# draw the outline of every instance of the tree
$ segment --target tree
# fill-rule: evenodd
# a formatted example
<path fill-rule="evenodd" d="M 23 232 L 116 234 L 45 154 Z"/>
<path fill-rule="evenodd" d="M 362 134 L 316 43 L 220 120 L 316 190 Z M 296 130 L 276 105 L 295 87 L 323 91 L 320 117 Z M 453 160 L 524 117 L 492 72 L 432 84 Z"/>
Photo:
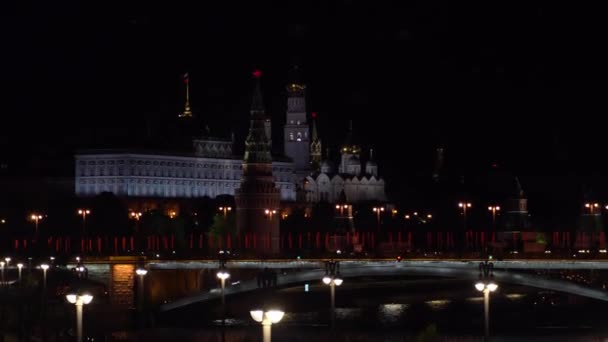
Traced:
<path fill-rule="evenodd" d="M 108 234 L 131 234 L 127 209 L 124 205 L 113 193 L 107 192 L 102 192 L 93 199 L 91 205 L 91 213 L 90 218 L 87 218 L 87 233 Z"/>
<path fill-rule="evenodd" d="M 210 227 L 209 235 L 215 237 L 224 237 L 228 234 L 233 236 L 236 232 L 236 215 L 226 215 L 225 217 L 221 214 L 217 214 L 213 217 L 213 221 Z"/>

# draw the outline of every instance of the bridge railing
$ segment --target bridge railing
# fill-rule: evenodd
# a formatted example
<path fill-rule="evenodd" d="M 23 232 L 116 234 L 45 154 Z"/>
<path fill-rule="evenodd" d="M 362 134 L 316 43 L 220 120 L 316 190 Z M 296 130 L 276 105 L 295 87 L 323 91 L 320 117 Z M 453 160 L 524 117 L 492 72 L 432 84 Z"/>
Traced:
<path fill-rule="evenodd" d="M 214 235 L 199 233 L 155 235 L 100 235 L 81 237 L 66 235 L 35 238 L 27 237 L 13 238 L 9 246 L 1 248 L 7 252 L 19 254 L 43 253 L 73 255 L 77 254 L 98 255 L 119 255 L 152 254 L 195 256 L 215 256 L 219 250 L 228 250 L 236 252 L 243 256 L 252 255 L 259 255 L 270 248 L 272 244 L 278 243 L 282 256 L 293 257 L 299 255 L 303 257 L 338 253 L 348 255 L 386 257 L 414 255 L 428 257 L 444 257 L 452 255 L 483 255 L 491 253 L 504 258 L 529 256 L 558 257 L 606 252 L 605 233 L 537 232 L 500 232 L 468 231 L 464 232 L 434 231 L 391 230 L 378 233 L 370 231 L 357 231 L 338 233 L 316 231 L 304 232 L 285 232 L 276 237 L 264 234 Z"/>

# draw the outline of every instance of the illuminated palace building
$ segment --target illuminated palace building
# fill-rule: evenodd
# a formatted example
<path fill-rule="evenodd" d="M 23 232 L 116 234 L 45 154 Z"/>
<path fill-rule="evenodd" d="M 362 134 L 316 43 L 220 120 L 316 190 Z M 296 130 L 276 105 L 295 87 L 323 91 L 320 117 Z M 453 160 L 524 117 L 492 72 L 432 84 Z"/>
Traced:
<path fill-rule="evenodd" d="M 205 136 L 192 139 L 192 150 L 187 153 L 170 153 L 147 150 L 95 150 L 79 151 L 75 156 L 75 191 L 78 196 L 94 196 L 103 192 L 111 192 L 120 197 L 139 198 L 194 198 L 205 197 L 214 198 L 220 195 L 236 195 L 243 181 L 244 156 L 234 154 L 234 138 L 226 139 Z M 278 190 L 281 202 L 304 202 L 315 203 L 323 200 L 332 203 L 345 200 L 350 203 L 365 201 L 386 201 L 384 181 L 378 174 L 378 166 L 372 158 L 372 150 L 365 154 L 366 160 L 363 164 L 361 148 L 352 142 L 352 124 L 346 141 L 340 148 L 340 159 L 334 162 L 322 156 L 322 143 L 317 130 L 314 112 L 309 116 L 306 110 L 305 85 L 292 78 L 287 87 L 286 123 L 283 128 L 284 136 L 283 156 L 272 156 L 271 172 L 274 185 Z M 265 142 L 272 151 L 271 117 L 264 113 L 263 126 Z M 179 115 L 179 120 L 187 120 L 193 117 L 189 102 L 189 86 L 186 78 L 186 103 L 184 112 Z M 253 106 L 262 106 L 261 91 L 254 90 L 252 105 L 252 111 L 257 109 Z M 249 116 L 243 115 L 243 120 L 247 120 Z M 252 134 L 250 129 L 248 140 Z"/>

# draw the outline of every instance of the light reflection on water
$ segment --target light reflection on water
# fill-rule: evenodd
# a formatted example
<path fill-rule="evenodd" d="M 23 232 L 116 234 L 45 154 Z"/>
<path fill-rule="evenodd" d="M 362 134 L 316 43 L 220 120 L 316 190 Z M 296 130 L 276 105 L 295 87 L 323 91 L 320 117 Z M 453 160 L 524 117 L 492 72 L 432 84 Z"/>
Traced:
<path fill-rule="evenodd" d="M 242 326 L 247 324 L 249 323 L 242 319 L 228 318 L 226 318 L 224 324 L 227 326 Z M 216 320 L 214 320 L 211 322 L 215 325 L 221 326 L 222 324 L 222 320 L 220 319 Z"/>
<path fill-rule="evenodd" d="M 439 299 L 435 300 L 432 300 L 424 302 L 431 307 L 431 309 L 435 310 L 439 310 L 444 308 L 452 301 L 445 299 Z"/>
<path fill-rule="evenodd" d="M 506 294 L 506 297 L 509 299 L 516 301 L 520 300 L 526 296 L 526 294 L 517 293 L 513 293 L 511 294 Z"/>
<path fill-rule="evenodd" d="M 336 308 L 335 311 L 336 319 L 339 320 L 355 320 L 361 318 L 363 313 L 363 309 L 359 308 Z"/>
<path fill-rule="evenodd" d="M 404 312 L 409 306 L 408 304 L 396 304 L 393 303 L 389 304 L 384 304 L 379 306 L 378 315 L 378 320 L 385 324 L 394 324 L 400 321 L 401 316 Z"/>
<path fill-rule="evenodd" d="M 300 322 L 310 323 L 319 321 L 319 312 L 296 312 L 294 313 L 286 312 L 282 320 L 283 323 L 287 322 L 292 323 L 302 323 Z"/>
<path fill-rule="evenodd" d="M 483 297 L 469 297 L 465 299 L 466 301 L 471 302 L 481 302 L 483 301 Z"/>

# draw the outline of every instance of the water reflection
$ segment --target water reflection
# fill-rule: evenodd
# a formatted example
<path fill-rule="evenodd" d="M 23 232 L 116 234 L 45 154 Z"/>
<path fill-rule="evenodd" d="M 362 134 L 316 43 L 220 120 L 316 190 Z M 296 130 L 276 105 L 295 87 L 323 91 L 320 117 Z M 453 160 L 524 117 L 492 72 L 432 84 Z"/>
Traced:
<path fill-rule="evenodd" d="M 440 310 L 446 307 L 451 301 L 446 299 L 439 299 L 435 300 L 432 300 L 424 302 L 432 308 L 430 309 L 436 310 Z"/>
<path fill-rule="evenodd" d="M 387 324 L 394 324 L 400 321 L 401 316 L 404 312 L 409 306 L 408 304 L 396 304 L 393 303 L 389 304 L 384 304 L 379 306 L 378 315 L 378 320 L 386 325 Z"/>
<path fill-rule="evenodd" d="M 481 302 L 483 301 L 483 297 L 469 297 L 465 299 L 467 302 L 471 302 L 475 303 L 477 302 Z"/>
<path fill-rule="evenodd" d="M 515 300 L 520 300 L 526 296 L 525 294 L 517 293 L 513 293 L 511 294 L 506 294 L 506 296 L 508 299 Z"/>
<path fill-rule="evenodd" d="M 336 319 L 339 320 L 355 320 L 361 318 L 363 313 L 363 309 L 359 308 L 337 308 L 335 309 Z"/>
<path fill-rule="evenodd" d="M 228 326 L 243 326 L 248 324 L 249 322 L 246 321 L 242 319 L 228 318 L 226 318 L 225 321 L 225 325 Z M 221 326 L 222 324 L 222 320 L 220 319 L 216 319 L 218 320 L 214 320 L 211 322 L 215 325 Z"/>

